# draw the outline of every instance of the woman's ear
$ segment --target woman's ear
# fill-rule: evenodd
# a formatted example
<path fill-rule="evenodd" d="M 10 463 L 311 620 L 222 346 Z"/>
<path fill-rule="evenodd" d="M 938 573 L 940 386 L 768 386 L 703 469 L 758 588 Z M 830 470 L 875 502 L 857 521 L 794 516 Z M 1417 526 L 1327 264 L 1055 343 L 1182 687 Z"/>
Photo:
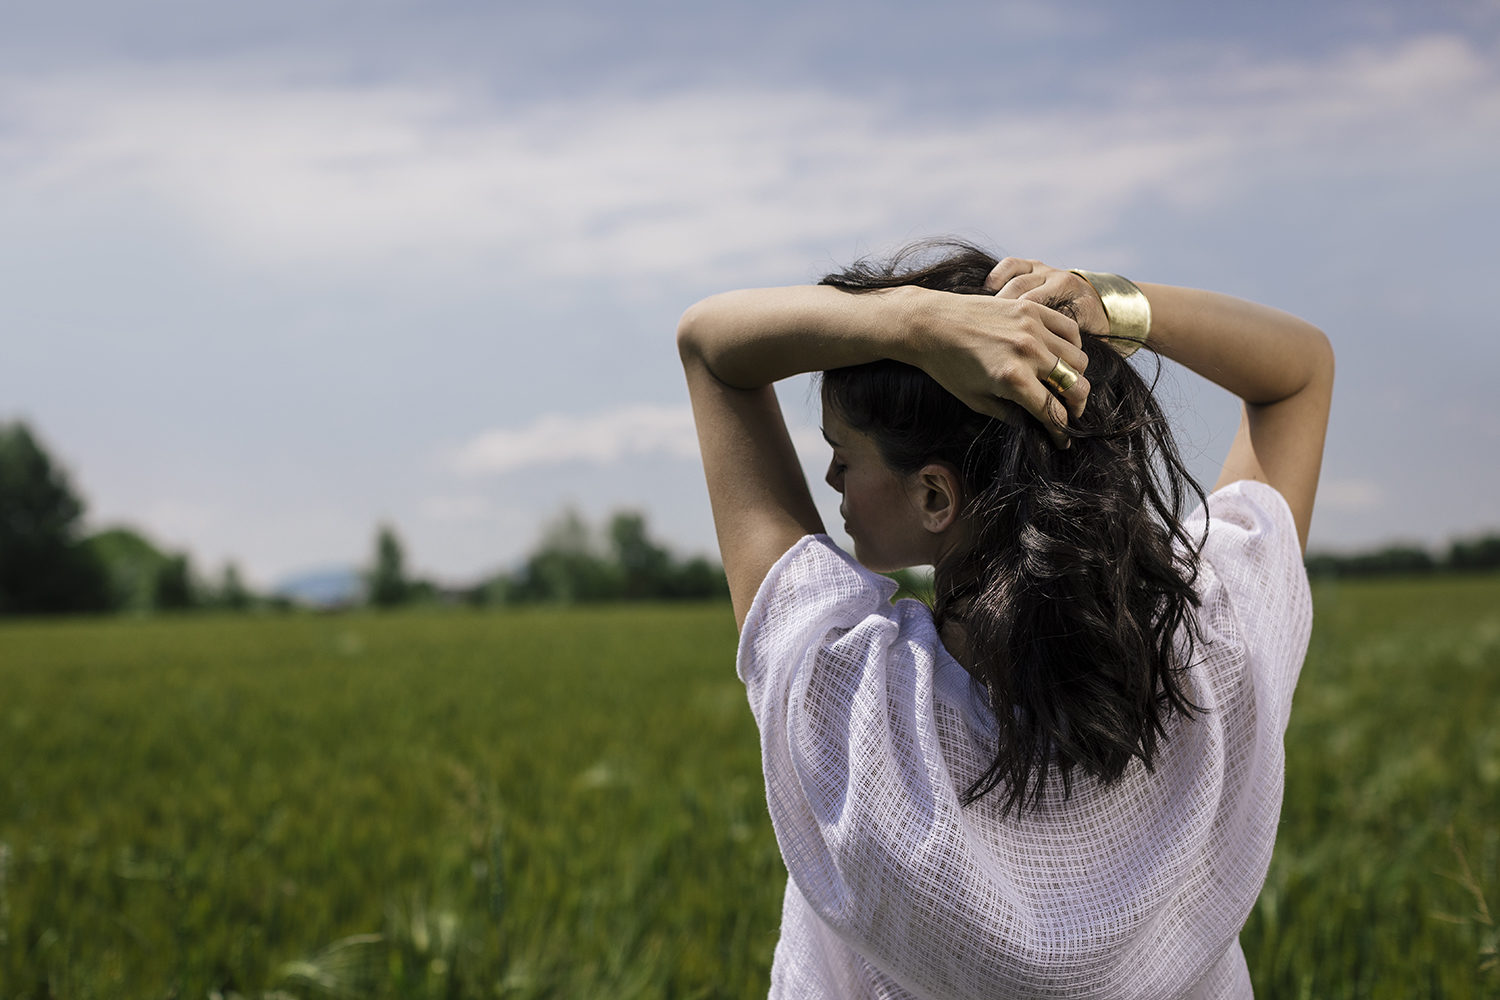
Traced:
<path fill-rule="evenodd" d="M 962 501 L 959 477 L 952 467 L 944 463 L 930 463 L 916 472 L 912 480 L 913 498 L 919 511 L 922 527 L 930 533 L 941 534 L 950 528 L 957 520 Z"/>

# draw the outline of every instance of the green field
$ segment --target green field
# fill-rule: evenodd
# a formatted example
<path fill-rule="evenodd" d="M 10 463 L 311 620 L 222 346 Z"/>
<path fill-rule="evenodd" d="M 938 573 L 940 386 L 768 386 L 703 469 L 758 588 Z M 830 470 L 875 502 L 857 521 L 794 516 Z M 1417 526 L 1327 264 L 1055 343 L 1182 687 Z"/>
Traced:
<path fill-rule="evenodd" d="M 765 813 L 755 733 L 732 664 L 735 632 L 726 606 L 505 612 L 429 611 L 398 614 L 8 623 L 0 634 L 0 997 L 400 996 L 405 997 L 764 997 L 785 877 Z M 1316 590 L 1319 618 L 1289 730 L 1287 800 L 1272 875 L 1243 940 L 1260 997 L 1479 997 L 1500 995 L 1495 949 L 1500 892 L 1500 578 L 1327 585 Z"/>

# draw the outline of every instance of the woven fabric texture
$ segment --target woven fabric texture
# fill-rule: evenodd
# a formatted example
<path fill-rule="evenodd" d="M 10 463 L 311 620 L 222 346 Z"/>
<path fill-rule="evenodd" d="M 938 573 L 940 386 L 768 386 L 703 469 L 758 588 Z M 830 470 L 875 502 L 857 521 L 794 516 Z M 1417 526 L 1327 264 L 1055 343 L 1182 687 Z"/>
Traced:
<path fill-rule="evenodd" d="M 896 585 L 858 565 L 823 536 L 804 537 L 769 572 L 743 627 L 737 665 L 761 733 L 768 806 L 789 877 L 772 976 L 773 998 L 1102 998 L 1249 997 L 1252 991 L 1237 938 L 1264 881 L 1273 846 L 1283 790 L 1283 735 L 1311 627 L 1311 601 L 1294 524 L 1285 500 L 1269 486 L 1242 481 L 1213 493 L 1199 580 L 1204 645 L 1184 687 L 1189 700 L 1208 710 L 1190 720 L 1174 719 L 1152 772 L 1136 764 L 1108 788 L 1079 775 L 1068 799 L 1053 779 L 1039 806 L 1002 818 L 996 794 L 961 808 L 958 795 L 987 767 L 994 726 L 968 673 L 943 650 L 928 609 L 916 601 L 889 602 Z M 1201 508 L 1189 522 L 1190 535 L 1201 536 L 1205 514 Z"/>

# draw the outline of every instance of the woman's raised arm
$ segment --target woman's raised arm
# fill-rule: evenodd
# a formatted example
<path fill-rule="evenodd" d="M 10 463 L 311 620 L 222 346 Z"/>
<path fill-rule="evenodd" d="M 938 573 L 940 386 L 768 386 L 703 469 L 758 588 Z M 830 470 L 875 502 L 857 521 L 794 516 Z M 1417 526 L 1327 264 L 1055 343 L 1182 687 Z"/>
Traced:
<path fill-rule="evenodd" d="M 1332 395 L 1334 360 L 1330 344 L 1320 329 L 1286 312 L 1212 292 L 1143 283 L 1138 285 L 1150 303 L 1151 329 L 1147 346 L 1230 391 L 1243 401 L 1241 425 L 1225 461 L 1216 487 L 1244 478 L 1269 483 L 1283 495 L 1291 509 L 1304 550 L 1314 504 Z M 1008 258 L 998 264 L 989 282 L 1002 296 L 1046 302 L 1069 302 L 1084 331 L 1102 333 L 1109 330 L 1098 295 L 1081 276 L 1035 262 Z"/>
<path fill-rule="evenodd" d="M 1315 500 L 1332 397 L 1335 355 L 1323 331 L 1285 312 L 1215 293 L 1150 284 L 1141 286 L 1152 306 L 1154 350 L 1235 393 L 1243 402 L 1240 425 L 1215 487 L 1246 478 L 1271 484 L 1286 498 L 1296 521 L 1299 539 L 1304 551 Z"/>
<path fill-rule="evenodd" d="M 972 408 L 1000 416 L 1019 405 L 1051 427 L 1066 422 L 1067 414 L 1043 381 L 1060 358 L 1081 372 L 1087 365 L 1074 321 L 1036 303 L 957 295 L 910 287 L 852 293 L 823 285 L 738 291 L 714 296 L 691 307 L 680 320 L 677 339 L 690 393 L 721 552 L 738 621 L 742 623 L 757 589 L 772 565 L 800 536 L 823 530 L 771 385 L 791 375 L 889 359 L 921 367 Z M 1068 411 L 1080 413 L 1088 392 L 1084 377 L 1062 397 Z"/>

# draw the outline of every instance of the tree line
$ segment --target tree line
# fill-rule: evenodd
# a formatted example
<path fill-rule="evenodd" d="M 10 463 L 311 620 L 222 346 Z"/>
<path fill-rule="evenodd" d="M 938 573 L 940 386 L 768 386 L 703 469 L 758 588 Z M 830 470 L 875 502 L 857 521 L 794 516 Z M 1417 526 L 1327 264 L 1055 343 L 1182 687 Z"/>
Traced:
<path fill-rule="evenodd" d="M 602 532 L 594 529 L 576 511 L 568 510 L 547 528 L 537 549 L 515 570 L 494 575 L 469 588 L 443 590 L 430 582 L 407 577 L 403 548 L 393 528 L 383 525 L 377 533 L 375 557 L 366 588 L 370 604 L 379 608 L 439 599 L 479 606 L 494 606 L 545 603 L 569 604 L 626 601 L 661 601 L 728 598 L 728 586 L 721 566 L 702 557 L 681 559 L 650 538 L 643 514 L 631 511 L 613 513 Z"/>
<path fill-rule="evenodd" d="M 1396 545 L 1375 550 L 1348 554 L 1310 553 L 1304 559 L 1310 576 L 1343 578 L 1480 572 L 1500 570 L 1500 533 L 1455 540 L 1444 550 L 1436 552 L 1416 546 Z"/>
<path fill-rule="evenodd" d="M 0 616 L 63 613 L 147 613 L 159 611 L 289 609 L 296 603 L 288 596 L 253 592 L 232 561 L 212 580 L 196 574 L 189 553 L 164 551 L 134 529 L 119 526 L 90 534 L 84 531 L 85 503 L 26 422 L 0 423 Z M 406 569 L 404 549 L 393 527 L 380 525 L 361 591 L 346 603 L 385 607 L 419 603 L 466 603 L 474 605 L 722 598 L 728 593 L 721 566 L 700 557 L 682 560 L 650 538 L 643 515 L 629 511 L 614 514 L 601 534 L 574 512 L 567 512 L 547 530 L 540 545 L 516 571 L 496 574 L 471 587 L 453 588 L 411 576 Z"/>
<path fill-rule="evenodd" d="M 0 615 L 176 611 L 205 608 L 234 611 L 294 606 L 290 597 L 253 592 L 232 561 L 212 580 L 195 573 L 189 553 L 162 551 L 139 533 L 122 526 L 86 535 L 83 528 L 84 502 L 72 487 L 65 472 L 24 422 L 0 423 Z M 402 543 L 392 526 L 379 526 L 361 592 L 346 602 L 384 608 L 415 603 L 465 603 L 477 606 L 724 598 L 728 592 L 721 566 L 701 557 L 681 559 L 650 537 L 644 516 L 632 511 L 615 512 L 599 530 L 568 510 L 546 529 L 539 545 L 520 566 L 464 588 L 447 587 L 409 575 Z M 1349 554 L 1309 553 L 1305 564 L 1313 577 L 1362 577 L 1500 571 L 1500 533 L 1454 541 L 1442 551 L 1399 545 Z M 924 582 L 901 579 L 911 592 L 922 592 Z"/>

